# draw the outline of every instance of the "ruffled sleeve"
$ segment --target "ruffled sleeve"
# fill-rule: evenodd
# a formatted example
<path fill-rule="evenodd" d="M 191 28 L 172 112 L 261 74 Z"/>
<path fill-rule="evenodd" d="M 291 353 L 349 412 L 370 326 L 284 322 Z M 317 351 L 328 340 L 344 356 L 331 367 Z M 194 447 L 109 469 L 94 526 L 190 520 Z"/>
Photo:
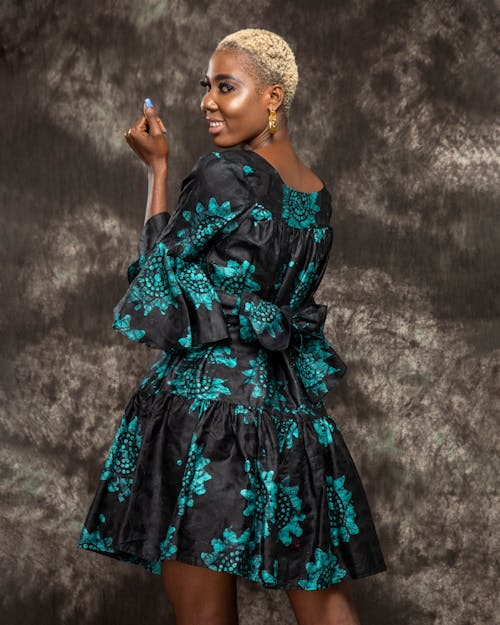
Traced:
<path fill-rule="evenodd" d="M 239 218 L 245 210 L 251 210 L 256 201 L 238 164 L 226 160 L 218 153 L 212 152 L 201 157 L 194 168 L 182 181 L 177 208 L 173 214 L 165 212 L 154 215 L 145 223 L 139 239 L 136 258 L 127 268 L 128 289 L 114 309 L 113 329 L 130 339 L 160 350 L 185 349 L 201 345 L 207 345 L 230 339 L 227 323 L 219 297 L 206 271 L 204 262 L 205 254 L 217 237 L 225 237 L 238 227 Z"/>
<path fill-rule="evenodd" d="M 154 246 L 160 234 L 164 229 L 170 218 L 170 213 L 166 212 L 161 212 L 150 217 L 144 225 L 143 229 L 140 236 L 137 251 L 137 258 L 128 266 L 127 273 L 128 283 L 130 284 L 137 275 L 145 263 L 146 257 Z"/>

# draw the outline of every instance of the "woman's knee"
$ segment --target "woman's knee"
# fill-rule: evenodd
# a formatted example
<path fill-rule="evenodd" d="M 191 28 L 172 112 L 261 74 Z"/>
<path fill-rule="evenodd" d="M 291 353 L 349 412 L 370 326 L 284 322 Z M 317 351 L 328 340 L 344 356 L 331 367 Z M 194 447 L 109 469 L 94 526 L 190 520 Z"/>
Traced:
<path fill-rule="evenodd" d="M 191 625 L 195 623 L 199 625 L 238 625 L 236 576 L 228 573 L 214 571 L 205 567 L 188 564 L 179 561 L 169 560 L 162 563 L 162 579 L 165 592 L 174 610 L 177 625 Z"/>
<path fill-rule="evenodd" d="M 286 591 L 297 621 L 298 625 L 361 625 L 354 601 L 350 580 L 343 580 L 325 589 L 315 590 L 290 590 Z"/>

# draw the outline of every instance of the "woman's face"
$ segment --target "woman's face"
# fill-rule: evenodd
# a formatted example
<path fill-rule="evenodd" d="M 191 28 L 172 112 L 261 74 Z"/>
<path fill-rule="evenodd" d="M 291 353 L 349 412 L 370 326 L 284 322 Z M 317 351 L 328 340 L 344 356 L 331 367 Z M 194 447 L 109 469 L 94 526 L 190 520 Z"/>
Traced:
<path fill-rule="evenodd" d="M 279 102 L 280 86 L 277 90 L 279 99 L 276 99 L 276 89 L 272 86 L 262 89 L 262 93 L 258 94 L 257 89 L 258 85 L 252 75 L 246 70 L 240 54 L 227 50 L 221 50 L 215 52 L 210 59 L 206 76 L 200 83 L 206 88 L 206 93 L 202 98 L 200 106 L 204 117 L 209 120 L 224 122 L 209 131 L 215 144 L 220 147 L 230 147 L 243 143 L 259 145 L 269 132 L 268 125 L 269 108 L 276 109 Z M 208 120 L 206 128 L 210 128 Z"/>

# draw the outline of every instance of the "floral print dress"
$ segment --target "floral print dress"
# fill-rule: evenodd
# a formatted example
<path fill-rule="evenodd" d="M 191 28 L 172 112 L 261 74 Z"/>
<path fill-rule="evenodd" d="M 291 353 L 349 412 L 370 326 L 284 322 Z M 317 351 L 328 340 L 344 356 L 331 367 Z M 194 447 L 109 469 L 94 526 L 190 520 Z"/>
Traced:
<path fill-rule="evenodd" d="M 387 570 L 365 492 L 339 426 L 326 410 L 323 397 L 346 373 L 346 365 L 326 339 L 323 330 L 328 306 L 314 302 L 314 295 L 326 269 L 333 239 L 332 197 L 325 185 L 319 192 L 300 192 L 286 185 L 270 162 L 252 150 L 232 148 L 203 155 L 182 182 L 176 211 L 156 214 L 147 220 L 140 235 L 136 257 L 127 268 L 128 288 L 114 310 L 113 328 L 127 338 L 158 350 L 159 356 L 131 396 L 119 422 L 76 546 L 140 566 L 159 575 L 163 559 L 172 559 L 237 575 L 271 589 L 323 589 L 344 579 L 356 579 Z"/>

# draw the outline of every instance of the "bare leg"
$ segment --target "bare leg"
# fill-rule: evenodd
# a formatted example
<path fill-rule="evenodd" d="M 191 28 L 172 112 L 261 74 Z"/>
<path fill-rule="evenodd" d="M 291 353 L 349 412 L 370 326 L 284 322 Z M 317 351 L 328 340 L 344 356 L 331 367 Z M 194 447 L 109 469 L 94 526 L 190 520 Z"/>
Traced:
<path fill-rule="evenodd" d="M 238 625 L 236 576 L 230 573 L 214 571 L 204 567 L 191 565 L 175 560 L 165 560 L 162 564 L 162 577 L 163 587 L 168 598 L 173 607 L 177 625 Z"/>
<path fill-rule="evenodd" d="M 343 580 L 326 589 L 314 590 L 286 590 L 289 599 L 296 618 L 298 625 L 360 625 L 359 617 L 355 605 L 349 580 Z"/>

